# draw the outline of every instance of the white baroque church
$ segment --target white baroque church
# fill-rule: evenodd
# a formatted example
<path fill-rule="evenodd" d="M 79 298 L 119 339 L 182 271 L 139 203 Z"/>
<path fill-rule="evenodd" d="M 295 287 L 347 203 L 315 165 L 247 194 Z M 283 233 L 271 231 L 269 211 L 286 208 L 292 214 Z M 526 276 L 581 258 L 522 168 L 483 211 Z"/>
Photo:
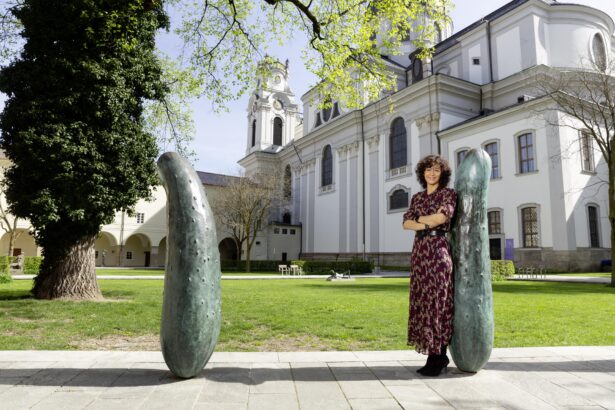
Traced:
<path fill-rule="evenodd" d="M 607 180 L 607 166 L 590 139 L 568 126 L 564 113 L 536 114 L 552 103 L 536 93 L 531 74 L 546 68 L 579 68 L 583 60 L 606 61 L 615 51 L 615 23 L 605 12 L 586 6 L 549 0 L 514 0 L 453 35 L 450 27 L 443 31 L 431 59 L 419 60 L 410 41 L 403 43 L 400 55 L 382 56 L 386 64 L 397 76 L 398 91 L 359 110 L 349 110 L 336 103 L 329 109 L 319 111 L 314 89 L 302 96 L 300 108 L 288 84 L 289 64 L 278 64 L 266 81 L 261 79 L 249 100 L 247 114 L 246 154 L 239 162 L 249 174 L 279 167 L 284 172 L 285 186 L 291 186 L 286 202 L 257 239 L 251 255 L 252 260 L 289 260 L 297 258 L 336 259 L 360 258 L 373 261 L 376 266 L 389 265 L 408 266 L 413 234 L 401 229 L 402 217 L 412 195 L 421 189 L 413 170 L 423 156 L 438 152 L 449 160 L 453 173 L 469 148 L 483 148 L 491 155 L 493 166 L 489 189 L 488 226 L 492 259 L 513 259 L 517 266 L 535 265 L 565 271 L 594 271 L 610 254 L 607 189 L 600 181 Z M 166 249 L 166 196 L 159 186 L 152 201 L 139 201 L 132 216 L 118 212 L 113 223 L 103 226 L 96 244 L 96 266 L 164 266 Z M 29 233 L 29 222 L 20 220 L 14 252 L 28 256 L 40 253 Z M 215 196 L 227 184 L 225 175 L 198 172 L 208 197 Z M 219 226 L 217 232 L 222 259 L 237 258 L 232 237 Z M 2 252 L 8 249 L 8 232 L 0 238 Z M 0 151 L 0 169 L 8 166 L 8 161 Z"/>
<path fill-rule="evenodd" d="M 319 111 L 314 89 L 301 96 L 302 114 L 288 85 L 288 63 L 276 66 L 267 81 L 260 80 L 248 103 L 246 154 L 239 162 L 249 174 L 280 166 L 292 190 L 289 200 L 274 220 L 281 226 L 299 227 L 301 235 L 286 244 L 296 247 L 302 258 L 330 259 L 355 257 L 374 261 L 375 265 L 407 265 L 413 235 L 401 229 L 402 217 L 412 195 L 421 189 L 413 169 L 424 155 L 439 153 L 449 160 L 453 173 L 469 149 L 482 148 L 490 154 L 493 163 L 488 202 L 488 226 L 492 259 L 512 259 L 517 266 L 532 265 L 567 271 L 598 269 L 601 259 L 610 259 L 607 189 L 596 182 L 606 179 L 607 169 L 598 149 L 587 136 L 564 125 L 564 113 L 539 114 L 552 102 L 536 93 L 531 74 L 545 68 L 579 68 L 583 60 L 605 61 L 615 51 L 614 22 L 606 12 L 585 6 L 548 0 L 514 0 L 453 35 L 444 29 L 431 59 L 419 60 L 410 41 L 403 44 L 402 55 L 381 57 L 398 77 L 398 91 L 389 96 L 395 109 L 391 112 L 388 98 L 372 102 L 361 110 L 348 110 L 336 103 L 329 109 Z M 560 126 L 546 115 L 562 119 Z"/>

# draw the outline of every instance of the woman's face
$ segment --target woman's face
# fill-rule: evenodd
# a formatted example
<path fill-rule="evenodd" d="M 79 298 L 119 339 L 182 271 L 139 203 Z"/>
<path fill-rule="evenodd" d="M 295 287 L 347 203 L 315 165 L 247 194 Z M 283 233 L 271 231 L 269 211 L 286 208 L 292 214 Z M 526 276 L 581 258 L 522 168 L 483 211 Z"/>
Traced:
<path fill-rule="evenodd" d="M 424 173 L 424 177 L 428 185 L 438 185 L 440 180 L 441 174 L 441 169 L 440 165 L 436 164 L 433 164 L 433 165 L 425 169 Z"/>

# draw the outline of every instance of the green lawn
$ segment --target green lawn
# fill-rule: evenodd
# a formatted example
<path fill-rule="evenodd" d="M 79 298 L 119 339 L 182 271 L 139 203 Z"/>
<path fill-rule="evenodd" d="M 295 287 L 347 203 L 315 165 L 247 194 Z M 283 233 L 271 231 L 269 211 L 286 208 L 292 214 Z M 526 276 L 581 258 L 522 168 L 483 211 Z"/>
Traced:
<path fill-rule="evenodd" d="M 143 276 L 164 275 L 165 272 L 164 269 L 95 269 L 98 276 L 102 275 L 109 276 Z"/>
<path fill-rule="evenodd" d="M 333 283 L 322 280 L 292 280 L 223 281 L 223 326 L 217 351 L 299 350 L 405 349 L 406 326 L 408 305 L 408 279 L 358 279 L 353 282 Z M 163 281 L 100 280 L 106 302 L 82 302 L 40 301 L 29 298 L 30 281 L 17 281 L 0 287 L 0 346 L 5 349 L 157 349 Z M 603 285 L 535 282 L 502 282 L 494 285 L 494 299 L 496 322 L 495 347 L 585 345 L 615 345 L 615 289 Z"/>

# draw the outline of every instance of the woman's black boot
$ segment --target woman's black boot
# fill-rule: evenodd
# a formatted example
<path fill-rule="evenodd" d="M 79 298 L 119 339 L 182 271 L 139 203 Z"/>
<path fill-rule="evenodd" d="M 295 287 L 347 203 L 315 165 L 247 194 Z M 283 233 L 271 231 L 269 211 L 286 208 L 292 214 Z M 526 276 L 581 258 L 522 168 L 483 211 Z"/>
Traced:
<path fill-rule="evenodd" d="M 416 370 L 419 374 L 423 374 L 424 371 L 432 367 L 434 362 L 438 356 L 439 355 L 431 354 L 430 354 L 427 359 L 425 366 L 422 367 Z"/>
<path fill-rule="evenodd" d="M 434 377 L 439 376 L 442 371 L 447 371 L 447 367 L 450 361 L 446 355 L 437 355 L 433 361 L 432 366 L 426 366 L 425 370 L 420 373 L 425 376 Z"/>
<path fill-rule="evenodd" d="M 447 345 L 442 346 L 442 347 L 439 355 L 434 355 L 430 366 L 429 359 L 427 364 L 419 373 L 426 376 L 435 377 L 439 375 L 444 369 L 446 373 L 447 367 L 450 362 L 447 356 Z M 432 357 L 432 355 L 429 356 Z"/>

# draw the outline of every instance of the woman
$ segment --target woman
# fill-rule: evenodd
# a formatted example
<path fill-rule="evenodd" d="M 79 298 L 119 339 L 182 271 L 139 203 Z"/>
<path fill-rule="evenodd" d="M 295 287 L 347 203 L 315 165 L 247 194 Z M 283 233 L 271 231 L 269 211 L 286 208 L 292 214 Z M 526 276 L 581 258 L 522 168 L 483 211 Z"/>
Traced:
<path fill-rule="evenodd" d="M 416 371 L 427 376 L 437 376 L 447 367 L 449 360 L 446 355 L 446 349 L 452 337 L 453 313 L 453 268 L 450 247 L 445 234 L 450 230 L 450 222 L 456 207 L 456 194 L 454 190 L 446 187 L 450 179 L 451 171 L 446 160 L 436 155 L 429 155 L 421 160 L 416 167 L 417 178 L 425 190 L 417 193 L 412 198 L 409 210 L 404 214 L 403 229 L 416 231 L 411 257 L 411 267 L 410 312 L 408 330 L 408 345 L 415 345 L 417 352 L 428 355 L 427 364 Z"/>

